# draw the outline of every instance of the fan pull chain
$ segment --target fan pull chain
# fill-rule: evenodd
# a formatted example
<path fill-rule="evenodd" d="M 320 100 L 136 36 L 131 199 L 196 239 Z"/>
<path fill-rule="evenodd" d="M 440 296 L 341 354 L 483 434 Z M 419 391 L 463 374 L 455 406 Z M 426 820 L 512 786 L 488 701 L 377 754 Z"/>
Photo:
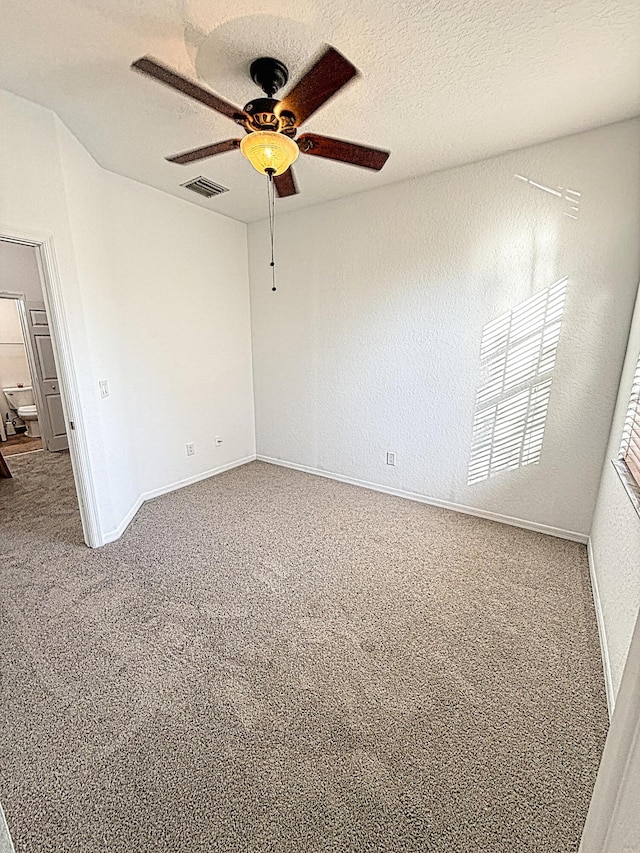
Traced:
<path fill-rule="evenodd" d="M 276 278 L 275 267 L 274 246 L 275 224 L 275 188 L 273 178 L 275 172 L 271 169 L 267 169 L 266 172 L 268 179 L 267 189 L 268 191 L 268 202 L 271 252 L 271 259 L 270 263 L 272 274 L 272 291 L 276 291 Z"/>

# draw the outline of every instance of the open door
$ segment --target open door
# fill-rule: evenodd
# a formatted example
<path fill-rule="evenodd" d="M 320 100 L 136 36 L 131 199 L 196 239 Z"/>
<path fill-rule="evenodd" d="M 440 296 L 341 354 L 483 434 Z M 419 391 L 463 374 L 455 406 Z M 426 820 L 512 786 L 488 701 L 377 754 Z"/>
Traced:
<path fill-rule="evenodd" d="M 24 318 L 31 345 L 32 364 L 31 365 L 33 385 L 43 443 L 48 451 L 60 451 L 68 448 L 68 442 L 55 361 L 47 316 L 44 302 L 26 302 Z"/>

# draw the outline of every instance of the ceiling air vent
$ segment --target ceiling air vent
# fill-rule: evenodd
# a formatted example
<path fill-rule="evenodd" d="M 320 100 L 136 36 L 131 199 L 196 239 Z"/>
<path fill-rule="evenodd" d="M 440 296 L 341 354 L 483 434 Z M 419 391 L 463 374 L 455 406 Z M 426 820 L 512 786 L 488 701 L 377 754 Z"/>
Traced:
<path fill-rule="evenodd" d="M 222 186 L 212 181 L 205 177 L 201 176 L 180 185 L 195 192 L 207 198 L 212 198 L 228 191 L 228 188 Z"/>

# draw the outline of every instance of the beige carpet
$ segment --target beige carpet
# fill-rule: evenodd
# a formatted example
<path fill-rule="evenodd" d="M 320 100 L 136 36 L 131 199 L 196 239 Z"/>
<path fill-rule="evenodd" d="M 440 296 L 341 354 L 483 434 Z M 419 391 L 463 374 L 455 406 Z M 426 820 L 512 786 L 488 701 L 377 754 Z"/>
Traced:
<path fill-rule="evenodd" d="M 584 547 L 256 462 L 144 505 L 123 539 L 96 552 L 83 547 L 66 456 L 42 453 L 11 460 L 16 479 L 0 483 L 2 726 L 0 795 L 18 853 L 205 853 L 289 853 L 425 853 L 570 853 L 577 848 L 607 724 L 597 636 Z"/>

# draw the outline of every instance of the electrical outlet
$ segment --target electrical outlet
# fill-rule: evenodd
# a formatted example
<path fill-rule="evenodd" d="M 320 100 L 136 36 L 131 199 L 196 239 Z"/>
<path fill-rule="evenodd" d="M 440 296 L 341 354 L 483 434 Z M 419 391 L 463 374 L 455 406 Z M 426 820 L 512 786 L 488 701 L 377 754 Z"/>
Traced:
<path fill-rule="evenodd" d="M 386 464 L 391 466 L 395 466 L 396 464 L 396 453 L 391 451 L 387 451 L 386 456 Z"/>
<path fill-rule="evenodd" d="M 195 447 L 194 443 L 187 443 L 186 446 L 186 452 L 187 456 L 193 456 L 195 453 Z"/>
<path fill-rule="evenodd" d="M 223 443 L 223 439 L 220 435 L 216 435 L 214 436 L 215 446 L 217 447 L 221 446 Z"/>
<path fill-rule="evenodd" d="M 109 396 L 109 386 L 107 380 L 99 380 L 99 386 L 100 394 L 101 398 L 105 398 Z"/>

